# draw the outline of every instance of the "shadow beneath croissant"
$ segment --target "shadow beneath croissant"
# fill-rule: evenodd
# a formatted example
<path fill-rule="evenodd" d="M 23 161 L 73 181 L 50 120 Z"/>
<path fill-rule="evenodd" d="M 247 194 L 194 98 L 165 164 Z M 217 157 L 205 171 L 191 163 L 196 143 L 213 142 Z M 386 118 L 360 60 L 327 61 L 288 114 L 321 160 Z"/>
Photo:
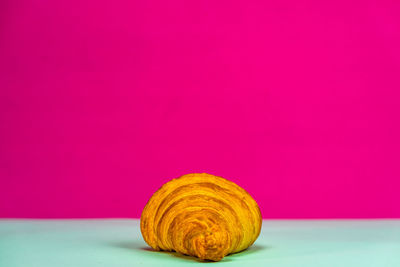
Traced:
<path fill-rule="evenodd" d="M 189 261 L 192 261 L 204 263 L 205 262 L 210 263 L 214 263 L 214 261 L 206 260 L 202 260 L 196 257 L 191 256 L 182 254 L 174 251 L 157 251 L 149 247 L 141 247 L 140 250 L 147 251 L 153 253 L 161 253 L 169 255 L 172 257 L 174 257 L 182 259 Z M 222 259 L 221 262 L 227 262 L 232 260 L 228 259 L 226 257 Z"/>
<path fill-rule="evenodd" d="M 227 255 L 219 262 L 228 262 L 234 260 L 233 258 L 239 257 L 242 255 L 248 255 L 260 252 L 260 251 L 271 248 L 259 245 L 254 245 L 249 248 L 243 251 Z M 146 251 L 154 253 L 163 253 L 171 255 L 171 256 L 187 260 L 199 262 L 205 263 L 203 262 L 212 263 L 218 263 L 213 261 L 207 260 L 202 260 L 196 257 L 181 254 L 173 251 L 174 252 L 164 251 L 157 251 L 149 247 L 141 247 L 140 250 Z"/>
<path fill-rule="evenodd" d="M 242 255 L 248 255 L 255 254 L 267 249 L 271 249 L 273 247 L 269 246 L 266 246 L 255 244 L 250 247 L 242 251 L 228 255 L 227 257 L 239 257 Z"/>
<path fill-rule="evenodd" d="M 156 251 L 149 247 L 144 247 L 140 244 L 135 242 L 120 242 L 118 243 L 114 243 L 113 246 L 129 250 L 133 250 L 156 254 L 161 253 L 166 256 L 169 256 L 185 260 L 187 261 L 207 263 L 215 263 L 217 262 L 206 260 L 202 260 L 196 257 L 181 254 L 176 252 L 162 251 Z M 246 250 L 225 256 L 220 262 L 226 262 L 238 260 L 242 256 L 255 254 L 267 249 L 269 249 L 272 247 L 254 244 Z"/>

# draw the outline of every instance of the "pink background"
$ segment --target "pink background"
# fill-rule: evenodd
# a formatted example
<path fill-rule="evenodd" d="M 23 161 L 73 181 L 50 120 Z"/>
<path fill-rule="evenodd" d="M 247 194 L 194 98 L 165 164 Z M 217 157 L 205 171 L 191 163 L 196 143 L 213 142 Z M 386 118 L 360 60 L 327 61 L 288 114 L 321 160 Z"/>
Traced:
<path fill-rule="evenodd" d="M 295 1 L 291 0 L 261 1 L 66 1 L 2 0 L 0 7 L 0 217 L 138 217 L 151 194 L 170 178 L 193 172 L 207 172 L 229 178 L 247 189 L 259 203 L 264 218 L 355 218 L 400 217 L 400 120 L 400 30 L 400 1 Z"/>

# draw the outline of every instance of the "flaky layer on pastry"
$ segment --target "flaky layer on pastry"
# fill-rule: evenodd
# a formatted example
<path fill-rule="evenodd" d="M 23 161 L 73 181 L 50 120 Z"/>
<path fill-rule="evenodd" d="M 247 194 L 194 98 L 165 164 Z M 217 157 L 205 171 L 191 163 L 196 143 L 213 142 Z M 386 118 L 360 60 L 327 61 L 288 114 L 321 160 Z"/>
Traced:
<path fill-rule="evenodd" d="M 154 250 L 175 251 L 187 255 L 191 255 L 203 259 L 218 261 L 228 254 L 239 252 L 251 246 L 260 234 L 262 220 L 260 210 L 254 199 L 242 188 L 236 184 L 221 177 L 203 173 L 186 174 L 168 182 L 155 192 L 146 205 L 141 216 L 141 231 L 144 239 Z"/>

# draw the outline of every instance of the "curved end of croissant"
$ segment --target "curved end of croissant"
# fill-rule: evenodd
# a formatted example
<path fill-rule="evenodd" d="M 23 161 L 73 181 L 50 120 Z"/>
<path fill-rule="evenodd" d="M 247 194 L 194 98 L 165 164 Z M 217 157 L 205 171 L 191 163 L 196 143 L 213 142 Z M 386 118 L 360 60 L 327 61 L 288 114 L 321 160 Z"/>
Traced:
<path fill-rule="evenodd" d="M 192 255 L 197 257 L 203 260 L 219 261 L 228 254 L 227 248 L 230 246 L 229 241 L 225 238 L 221 238 L 221 233 L 215 232 L 205 231 L 207 232 L 200 233 L 193 237 L 189 242 L 188 246 Z"/>

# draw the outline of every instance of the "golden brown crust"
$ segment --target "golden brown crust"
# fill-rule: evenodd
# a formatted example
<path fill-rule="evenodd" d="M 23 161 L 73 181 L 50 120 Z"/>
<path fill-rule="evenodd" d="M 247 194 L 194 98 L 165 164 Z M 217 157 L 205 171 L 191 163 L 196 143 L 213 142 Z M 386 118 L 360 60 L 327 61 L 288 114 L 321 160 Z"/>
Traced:
<path fill-rule="evenodd" d="M 260 210 L 256 202 L 244 189 L 232 182 L 221 177 L 203 173 L 195 173 L 181 176 L 168 182 L 155 192 L 146 205 L 141 216 L 141 230 L 144 240 L 155 250 L 175 251 L 186 255 L 190 255 L 209 260 L 218 261 L 228 254 L 242 251 L 254 243 L 260 233 L 262 221 Z"/>

